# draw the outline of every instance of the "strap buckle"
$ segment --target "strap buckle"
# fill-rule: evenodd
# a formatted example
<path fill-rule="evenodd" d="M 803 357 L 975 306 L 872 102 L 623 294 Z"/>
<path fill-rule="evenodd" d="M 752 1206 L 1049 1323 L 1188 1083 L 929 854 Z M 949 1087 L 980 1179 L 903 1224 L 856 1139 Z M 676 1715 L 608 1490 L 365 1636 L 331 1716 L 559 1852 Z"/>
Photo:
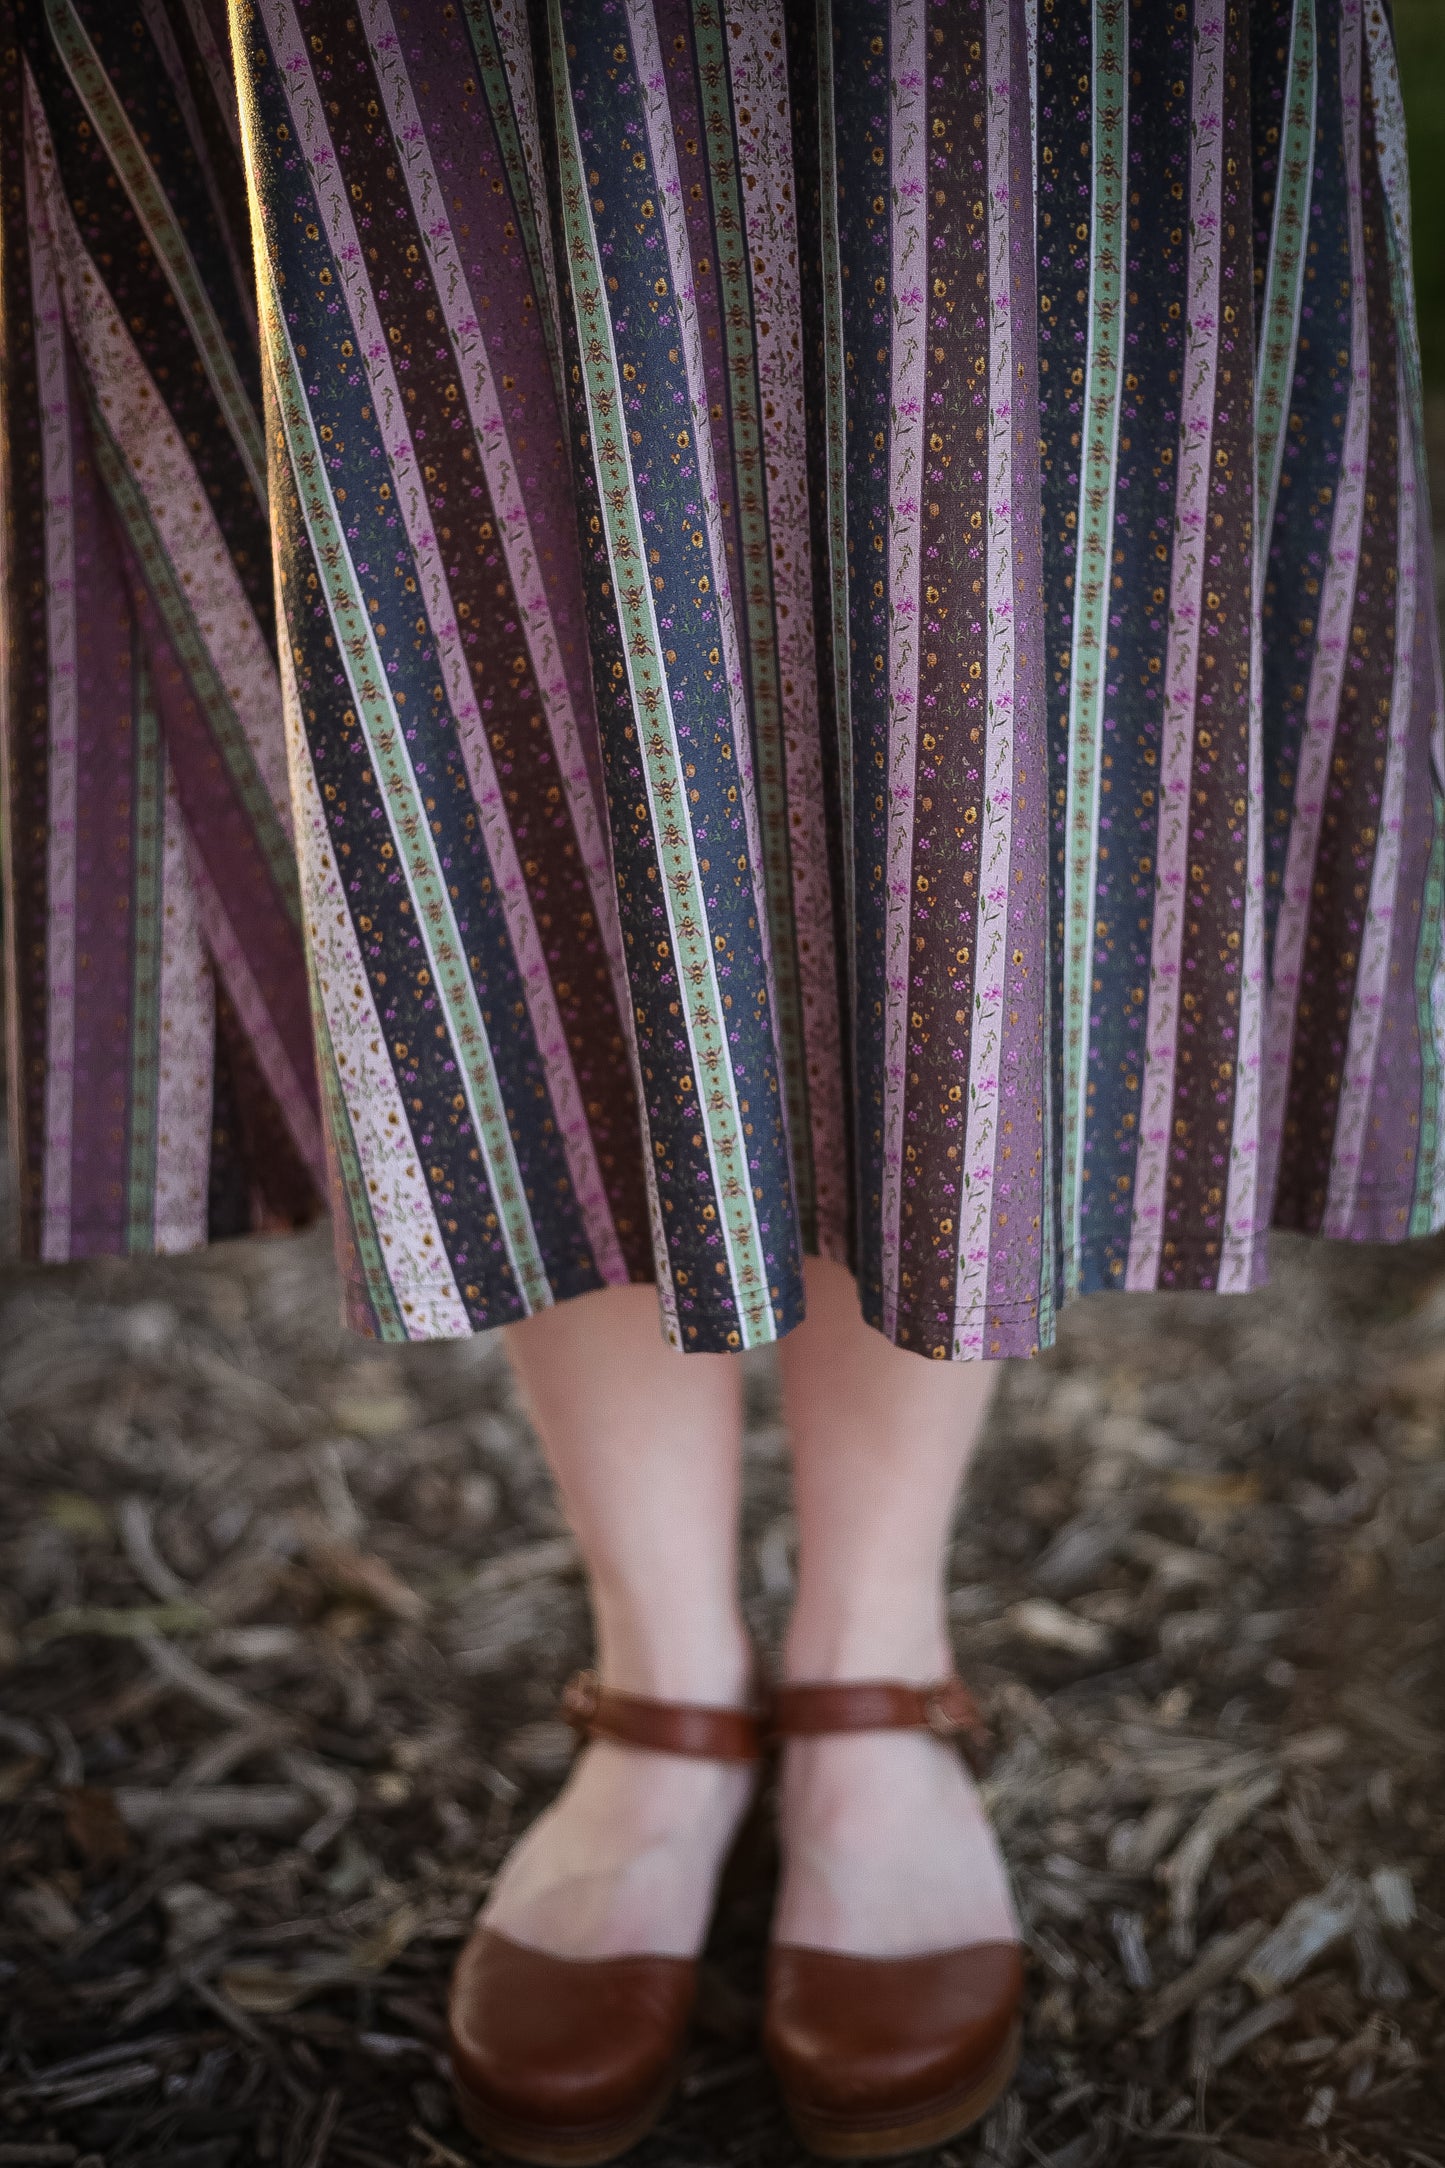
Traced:
<path fill-rule="evenodd" d="M 955 1689 L 954 1682 L 950 1680 L 926 1689 L 921 1696 L 923 1719 L 929 1731 L 939 1738 L 952 1741 L 961 1731 L 974 1729 L 974 1723 L 952 1705 Z"/>
<path fill-rule="evenodd" d="M 560 1712 L 565 1722 L 578 1733 L 585 1733 L 595 1718 L 599 1705 L 601 1688 L 597 1671 L 589 1668 L 577 1671 L 567 1682 L 563 1690 L 560 1703 Z"/>

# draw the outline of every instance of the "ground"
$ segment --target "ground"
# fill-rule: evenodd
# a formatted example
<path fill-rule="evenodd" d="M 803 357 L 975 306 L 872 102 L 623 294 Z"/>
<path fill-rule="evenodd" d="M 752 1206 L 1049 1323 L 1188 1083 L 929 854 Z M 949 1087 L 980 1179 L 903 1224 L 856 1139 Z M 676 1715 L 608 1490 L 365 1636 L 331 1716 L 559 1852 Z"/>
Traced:
<path fill-rule="evenodd" d="M 556 1693 L 587 1645 L 576 1559 L 492 1341 L 373 1351 L 341 1331 L 325 1229 L 175 1260 L 0 1275 L 0 1888 L 0 2162 L 102 2160 L 111 2168 L 319 2168 L 322 2161 L 405 2168 L 480 2158 L 449 2110 L 439 2024 L 447 1969 L 496 1863 L 567 1763 Z M 1096 1298 L 1071 1307 L 1055 1354 L 1008 1370 L 959 1515 L 950 1568 L 958 1652 L 998 1735 L 988 1791 L 1029 1931 L 1031 2016 L 1019 2085 L 954 2163 L 1445 2163 L 1445 1618 L 1445 1241 L 1378 1251 L 1283 1240 L 1270 1289 L 1252 1298 Z M 799 2159 L 753 2045 L 771 1863 L 766 1837 L 739 1866 L 679 2101 L 642 2162 L 780 2168 Z M 788 1485 L 766 1359 L 751 1367 L 746 1602 L 761 1641 L 774 1642 L 792 1578 Z"/>

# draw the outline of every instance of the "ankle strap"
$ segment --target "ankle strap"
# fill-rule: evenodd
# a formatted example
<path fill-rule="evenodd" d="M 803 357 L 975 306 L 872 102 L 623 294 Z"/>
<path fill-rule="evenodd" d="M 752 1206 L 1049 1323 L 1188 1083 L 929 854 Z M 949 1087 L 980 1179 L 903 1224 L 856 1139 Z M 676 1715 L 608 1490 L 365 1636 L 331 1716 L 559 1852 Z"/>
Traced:
<path fill-rule="evenodd" d="M 602 1687 L 594 1670 L 576 1672 L 564 1690 L 561 1703 L 563 1717 L 577 1732 L 655 1751 L 732 1762 L 750 1762 L 760 1758 L 763 1738 L 757 1714 L 749 1709 L 666 1702 Z"/>
<path fill-rule="evenodd" d="M 835 1733 L 904 1728 L 925 1728 L 940 1738 L 955 1739 L 982 1755 L 991 1742 L 988 1727 L 970 1691 L 956 1674 L 922 1687 L 892 1680 L 874 1680 L 779 1684 L 773 1688 L 769 1725 L 778 1736 L 814 1736 Z"/>

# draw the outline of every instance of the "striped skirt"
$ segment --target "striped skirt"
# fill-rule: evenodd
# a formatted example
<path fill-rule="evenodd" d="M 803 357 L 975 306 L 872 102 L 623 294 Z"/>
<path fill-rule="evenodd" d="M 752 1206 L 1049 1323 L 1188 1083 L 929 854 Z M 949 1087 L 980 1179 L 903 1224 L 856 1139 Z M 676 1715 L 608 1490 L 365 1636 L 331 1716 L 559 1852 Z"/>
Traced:
<path fill-rule="evenodd" d="M 801 1317 L 806 1253 L 847 1261 L 871 1324 L 931 1357 L 1021 1356 L 1049 1343 L 1059 1302 L 1090 1288 L 1243 1290 L 1261 1280 L 1269 1226 L 1389 1240 L 1445 1224 L 1440 1068 L 1445 1047 L 1445 756 L 1399 86 L 1384 0 L 374 0 L 0 0 L 2 236 L 9 1078 L 25 1245 L 41 1258 L 171 1249 L 332 1209 L 350 1322 L 384 1339 L 472 1333 L 613 1281 L 655 1281 L 667 1336 L 686 1350 L 756 1346 Z"/>

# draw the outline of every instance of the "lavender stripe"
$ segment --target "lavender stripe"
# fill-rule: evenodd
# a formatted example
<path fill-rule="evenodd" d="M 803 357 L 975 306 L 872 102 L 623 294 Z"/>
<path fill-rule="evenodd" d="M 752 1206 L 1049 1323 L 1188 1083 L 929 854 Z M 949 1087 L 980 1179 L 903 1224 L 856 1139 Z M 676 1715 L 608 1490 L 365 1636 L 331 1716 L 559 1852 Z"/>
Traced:
<path fill-rule="evenodd" d="M 1012 364 L 1012 571 L 1014 607 L 1013 750 L 1015 800 L 1006 945 L 1008 980 L 1001 1023 L 1000 1122 L 1008 1141 L 996 1155 L 988 1285 L 989 1318 L 1001 1317 L 981 1352 L 1011 1355 L 1029 1354 L 1041 1341 L 1044 1314 L 1028 1319 L 1020 1308 L 1030 1294 L 1051 1282 L 1052 1261 L 1043 1209 L 1048 1156 L 1046 1120 L 1048 960 L 1044 655 L 1042 645 L 1042 552 L 1035 343 L 1030 333 L 1016 344 Z M 1009 101 L 1008 237 L 1014 323 L 1032 328 L 1036 317 L 1033 109 L 1015 97 Z M 1028 11 L 1019 0 L 989 0 L 1011 16 L 1010 81 L 1016 83 L 1021 68 L 1032 78 L 1034 49 Z"/>
<path fill-rule="evenodd" d="M 987 701 L 983 819 L 979 873 L 973 1011 L 970 1023 L 968 1099 L 955 1297 L 955 1354 L 975 1358 L 984 1353 L 999 1123 L 1002 1035 L 1008 956 L 1009 878 L 1012 852 L 1016 667 L 1013 465 L 1014 360 L 1010 198 L 1010 29 L 1008 0 L 986 0 L 985 61 L 989 307 L 986 544 Z"/>
<path fill-rule="evenodd" d="M 1399 396 L 1396 629 L 1385 773 L 1368 904 L 1362 936 L 1322 1230 L 1328 1236 L 1345 1236 L 1353 1231 L 1369 1116 L 1372 1106 L 1400 883 L 1405 812 L 1404 797 L 1414 710 L 1414 669 L 1418 600 L 1416 549 L 1417 479 L 1413 432 L 1405 425 L 1406 363 L 1400 354 L 1395 371 Z"/>

